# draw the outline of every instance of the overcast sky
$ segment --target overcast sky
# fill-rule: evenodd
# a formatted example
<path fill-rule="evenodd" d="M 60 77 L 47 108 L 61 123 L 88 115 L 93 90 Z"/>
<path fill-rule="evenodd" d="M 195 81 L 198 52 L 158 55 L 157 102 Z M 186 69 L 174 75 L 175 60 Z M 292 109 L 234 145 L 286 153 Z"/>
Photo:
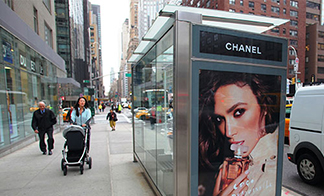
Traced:
<path fill-rule="evenodd" d="M 129 18 L 129 6 L 130 0 L 120 0 L 116 1 L 106 0 L 89 0 L 93 4 L 100 5 L 101 15 L 101 25 L 102 51 L 103 73 L 104 75 L 109 74 L 112 67 L 116 73 L 119 70 L 121 54 L 120 52 L 121 44 L 121 35 L 122 25 L 126 18 Z M 110 76 L 108 75 L 103 78 L 105 89 L 106 87 L 106 93 L 110 90 Z"/>

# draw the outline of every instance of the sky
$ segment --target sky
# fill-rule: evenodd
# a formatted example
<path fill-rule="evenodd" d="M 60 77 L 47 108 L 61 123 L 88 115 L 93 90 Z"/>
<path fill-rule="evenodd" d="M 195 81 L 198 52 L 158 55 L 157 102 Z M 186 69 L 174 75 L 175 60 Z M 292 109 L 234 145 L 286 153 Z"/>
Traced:
<path fill-rule="evenodd" d="M 103 76 L 103 81 L 107 94 L 110 89 L 110 71 L 113 66 L 114 71 L 118 72 L 120 66 L 121 50 L 121 37 L 122 25 L 126 18 L 129 18 L 129 8 L 130 0 L 120 0 L 116 1 L 106 0 L 88 0 L 93 4 L 100 5 L 101 15 L 101 25 L 102 55 L 103 71 L 103 75 L 109 75 L 104 77 Z"/>

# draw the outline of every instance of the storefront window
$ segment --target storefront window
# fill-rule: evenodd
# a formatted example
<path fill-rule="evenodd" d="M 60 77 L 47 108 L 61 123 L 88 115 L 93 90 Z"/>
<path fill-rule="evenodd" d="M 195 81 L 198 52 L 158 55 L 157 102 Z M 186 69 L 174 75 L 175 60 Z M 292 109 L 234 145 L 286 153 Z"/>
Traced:
<path fill-rule="evenodd" d="M 54 65 L 34 50 L 0 27 L 0 42 L 2 45 L 0 49 L 1 54 L 3 54 L 0 58 L 0 149 L 22 140 L 29 136 L 32 136 L 34 133 L 31 127 L 31 123 L 33 112 L 38 109 L 37 102 L 47 100 L 47 106 L 57 113 L 57 108 L 52 106 L 57 106 L 56 70 Z M 46 65 L 50 65 L 50 74 L 46 76 L 47 71 Z"/>

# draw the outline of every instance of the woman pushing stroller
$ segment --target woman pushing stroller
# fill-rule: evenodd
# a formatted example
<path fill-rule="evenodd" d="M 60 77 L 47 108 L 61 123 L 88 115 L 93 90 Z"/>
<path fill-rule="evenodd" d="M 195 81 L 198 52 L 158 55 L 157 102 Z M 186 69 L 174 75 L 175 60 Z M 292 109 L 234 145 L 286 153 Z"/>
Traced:
<path fill-rule="evenodd" d="M 88 102 L 84 97 L 80 97 L 75 105 L 71 114 L 71 126 L 67 127 L 63 132 L 63 136 L 66 140 L 64 147 L 62 151 L 63 157 L 61 163 L 61 169 L 63 170 L 63 174 L 66 175 L 67 173 L 67 166 L 79 166 L 81 174 L 83 174 L 84 167 L 84 163 L 87 163 L 89 165 L 89 169 L 91 169 L 92 161 L 91 157 L 89 156 L 90 138 L 90 128 L 91 112 L 88 106 Z"/>
<path fill-rule="evenodd" d="M 90 127 L 91 115 L 91 111 L 89 108 L 88 102 L 87 102 L 86 98 L 82 97 L 79 97 L 76 104 L 75 103 L 74 108 L 71 115 L 71 120 L 70 122 L 72 126 L 72 124 L 79 125 L 85 129 L 87 128 L 88 129 L 87 133 L 88 133 L 87 149 L 89 153 L 90 145 Z"/>

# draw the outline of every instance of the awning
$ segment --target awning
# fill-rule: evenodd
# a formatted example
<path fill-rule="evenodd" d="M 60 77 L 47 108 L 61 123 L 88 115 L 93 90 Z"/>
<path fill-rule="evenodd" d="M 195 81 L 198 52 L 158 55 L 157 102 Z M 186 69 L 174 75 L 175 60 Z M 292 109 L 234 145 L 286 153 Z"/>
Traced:
<path fill-rule="evenodd" d="M 75 87 L 79 88 L 81 87 L 80 83 L 75 80 L 72 78 L 58 78 L 57 83 L 60 84 L 65 84 L 69 85 L 69 87 L 75 88 Z"/>

